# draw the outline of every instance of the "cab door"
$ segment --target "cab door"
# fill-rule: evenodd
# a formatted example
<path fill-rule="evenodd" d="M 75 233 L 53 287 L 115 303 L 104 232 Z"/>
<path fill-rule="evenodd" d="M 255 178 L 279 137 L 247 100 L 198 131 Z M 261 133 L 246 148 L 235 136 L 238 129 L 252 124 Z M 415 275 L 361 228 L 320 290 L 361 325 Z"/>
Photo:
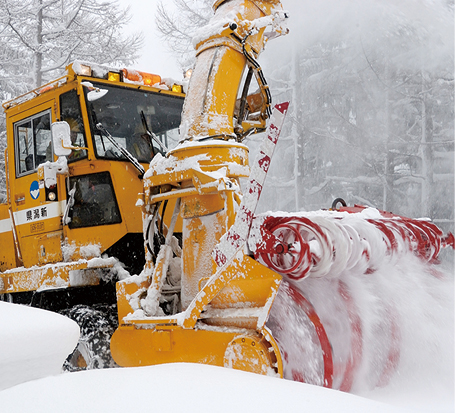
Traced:
<path fill-rule="evenodd" d="M 64 200 L 59 200 L 57 189 L 51 194 L 44 186 L 43 177 L 38 177 L 38 166 L 48 161 L 53 162 L 53 154 L 50 124 L 54 121 L 53 114 L 54 100 L 51 100 L 23 113 L 11 118 L 14 143 L 14 165 L 10 165 L 10 172 L 13 167 L 15 172 L 10 174 L 12 210 L 22 257 L 25 267 L 62 261 L 61 243 L 62 239 L 62 212 L 64 208 Z"/>

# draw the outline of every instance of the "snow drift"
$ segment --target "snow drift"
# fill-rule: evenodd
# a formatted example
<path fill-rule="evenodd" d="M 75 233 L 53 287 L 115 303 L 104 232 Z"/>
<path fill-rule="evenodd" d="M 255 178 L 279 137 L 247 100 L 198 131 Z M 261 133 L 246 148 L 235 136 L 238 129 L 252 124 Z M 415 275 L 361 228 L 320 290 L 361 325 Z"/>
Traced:
<path fill-rule="evenodd" d="M 0 390 L 7 388 L 26 381 L 61 373 L 63 363 L 66 358 L 74 349 L 79 338 L 79 327 L 75 322 L 61 315 L 40 309 L 0 301 Z"/>

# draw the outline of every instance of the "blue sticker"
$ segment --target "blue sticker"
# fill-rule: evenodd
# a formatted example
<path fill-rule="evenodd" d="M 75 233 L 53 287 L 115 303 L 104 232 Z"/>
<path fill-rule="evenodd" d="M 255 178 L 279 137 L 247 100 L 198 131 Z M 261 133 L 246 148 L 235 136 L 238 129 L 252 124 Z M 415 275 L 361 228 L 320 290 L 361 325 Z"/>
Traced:
<path fill-rule="evenodd" d="M 39 196 L 40 194 L 39 185 L 38 181 L 33 181 L 30 186 L 30 194 L 32 198 L 32 199 L 36 200 Z"/>

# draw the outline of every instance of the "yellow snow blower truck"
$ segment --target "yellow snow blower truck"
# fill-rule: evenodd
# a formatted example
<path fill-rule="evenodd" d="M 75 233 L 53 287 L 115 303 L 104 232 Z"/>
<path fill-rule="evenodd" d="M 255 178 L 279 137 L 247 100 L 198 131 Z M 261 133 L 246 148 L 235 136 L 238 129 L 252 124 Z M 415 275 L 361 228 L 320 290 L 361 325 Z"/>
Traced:
<path fill-rule="evenodd" d="M 52 309 L 54 296 L 68 315 L 79 322 L 84 333 L 68 364 L 73 367 L 112 366 L 106 354 L 122 367 L 179 362 L 202 363 L 227 367 L 349 391 L 367 374 L 369 387 L 386 384 L 400 363 L 401 337 L 399 304 L 387 294 L 394 285 L 381 280 L 390 268 L 404 258 L 418 264 L 431 280 L 438 280 L 437 258 L 441 249 L 455 244 L 452 234 L 445 235 L 428 220 L 409 219 L 359 205 L 349 207 L 339 198 L 328 211 L 255 214 L 256 208 L 288 108 L 288 101 L 272 107 L 270 92 L 257 59 L 268 40 L 286 34 L 286 14 L 279 0 L 216 0 L 213 19 L 195 37 L 197 59 L 184 100 L 179 86 L 133 71 L 112 71 L 79 63 L 69 66 L 65 77 L 5 104 L 8 132 L 8 203 L 0 207 L 2 258 L 0 294 L 8 298 L 23 294 L 37 305 Z M 117 274 L 115 321 L 92 317 L 102 303 L 112 303 L 94 290 L 112 286 L 113 274 Z M 262 131 L 264 140 L 251 167 L 245 138 Z M 359 310 L 366 287 L 375 294 L 368 308 L 369 319 Z M 94 340 L 94 332 L 117 322 L 116 330 Z M 91 307 L 77 306 L 77 290 L 83 304 L 98 304 Z M 119 259 L 133 275 L 125 277 Z"/>

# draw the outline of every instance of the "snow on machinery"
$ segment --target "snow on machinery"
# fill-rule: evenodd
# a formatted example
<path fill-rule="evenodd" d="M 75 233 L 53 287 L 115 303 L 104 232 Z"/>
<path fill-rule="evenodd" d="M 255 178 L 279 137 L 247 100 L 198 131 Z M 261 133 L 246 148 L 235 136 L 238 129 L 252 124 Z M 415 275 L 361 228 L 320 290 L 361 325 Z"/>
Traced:
<path fill-rule="evenodd" d="M 183 109 L 180 145 L 163 156 L 156 155 L 144 177 L 144 189 L 138 202 L 142 206 L 144 238 L 146 245 L 146 265 L 143 273 L 117 283 L 119 326 L 111 339 L 111 353 L 119 366 L 136 366 L 175 362 L 205 363 L 283 377 L 347 391 L 351 389 L 360 370 L 367 370 L 371 387 L 387 384 L 400 359 L 400 322 L 391 299 L 382 291 L 379 271 L 409 255 L 417 255 L 437 275 L 432 267 L 442 247 L 454 246 L 453 234 L 446 236 L 429 221 L 408 219 L 362 206 L 348 207 L 338 199 L 331 210 L 306 213 L 272 213 L 255 216 L 255 209 L 288 106 L 287 102 L 274 107 L 259 155 L 249 171 L 248 149 L 241 141 L 250 134 L 264 130 L 271 111 L 270 95 L 257 59 L 267 40 L 287 32 L 283 23 L 287 16 L 278 0 L 219 0 L 214 3 L 215 17 L 195 40 L 197 59 Z M 375 305 L 379 316 L 372 326 L 364 325 L 358 304 L 359 295 L 350 282 L 350 274 L 356 274 L 379 293 Z M 258 80 L 259 92 L 247 95 L 252 75 Z M 371 366 L 363 359 L 366 352 L 374 353 Z M 248 177 L 248 183 L 242 196 L 239 181 Z M 163 210 L 173 210 L 172 219 L 163 219 Z M 237 101 L 240 83 L 246 67 L 245 83 Z"/>

